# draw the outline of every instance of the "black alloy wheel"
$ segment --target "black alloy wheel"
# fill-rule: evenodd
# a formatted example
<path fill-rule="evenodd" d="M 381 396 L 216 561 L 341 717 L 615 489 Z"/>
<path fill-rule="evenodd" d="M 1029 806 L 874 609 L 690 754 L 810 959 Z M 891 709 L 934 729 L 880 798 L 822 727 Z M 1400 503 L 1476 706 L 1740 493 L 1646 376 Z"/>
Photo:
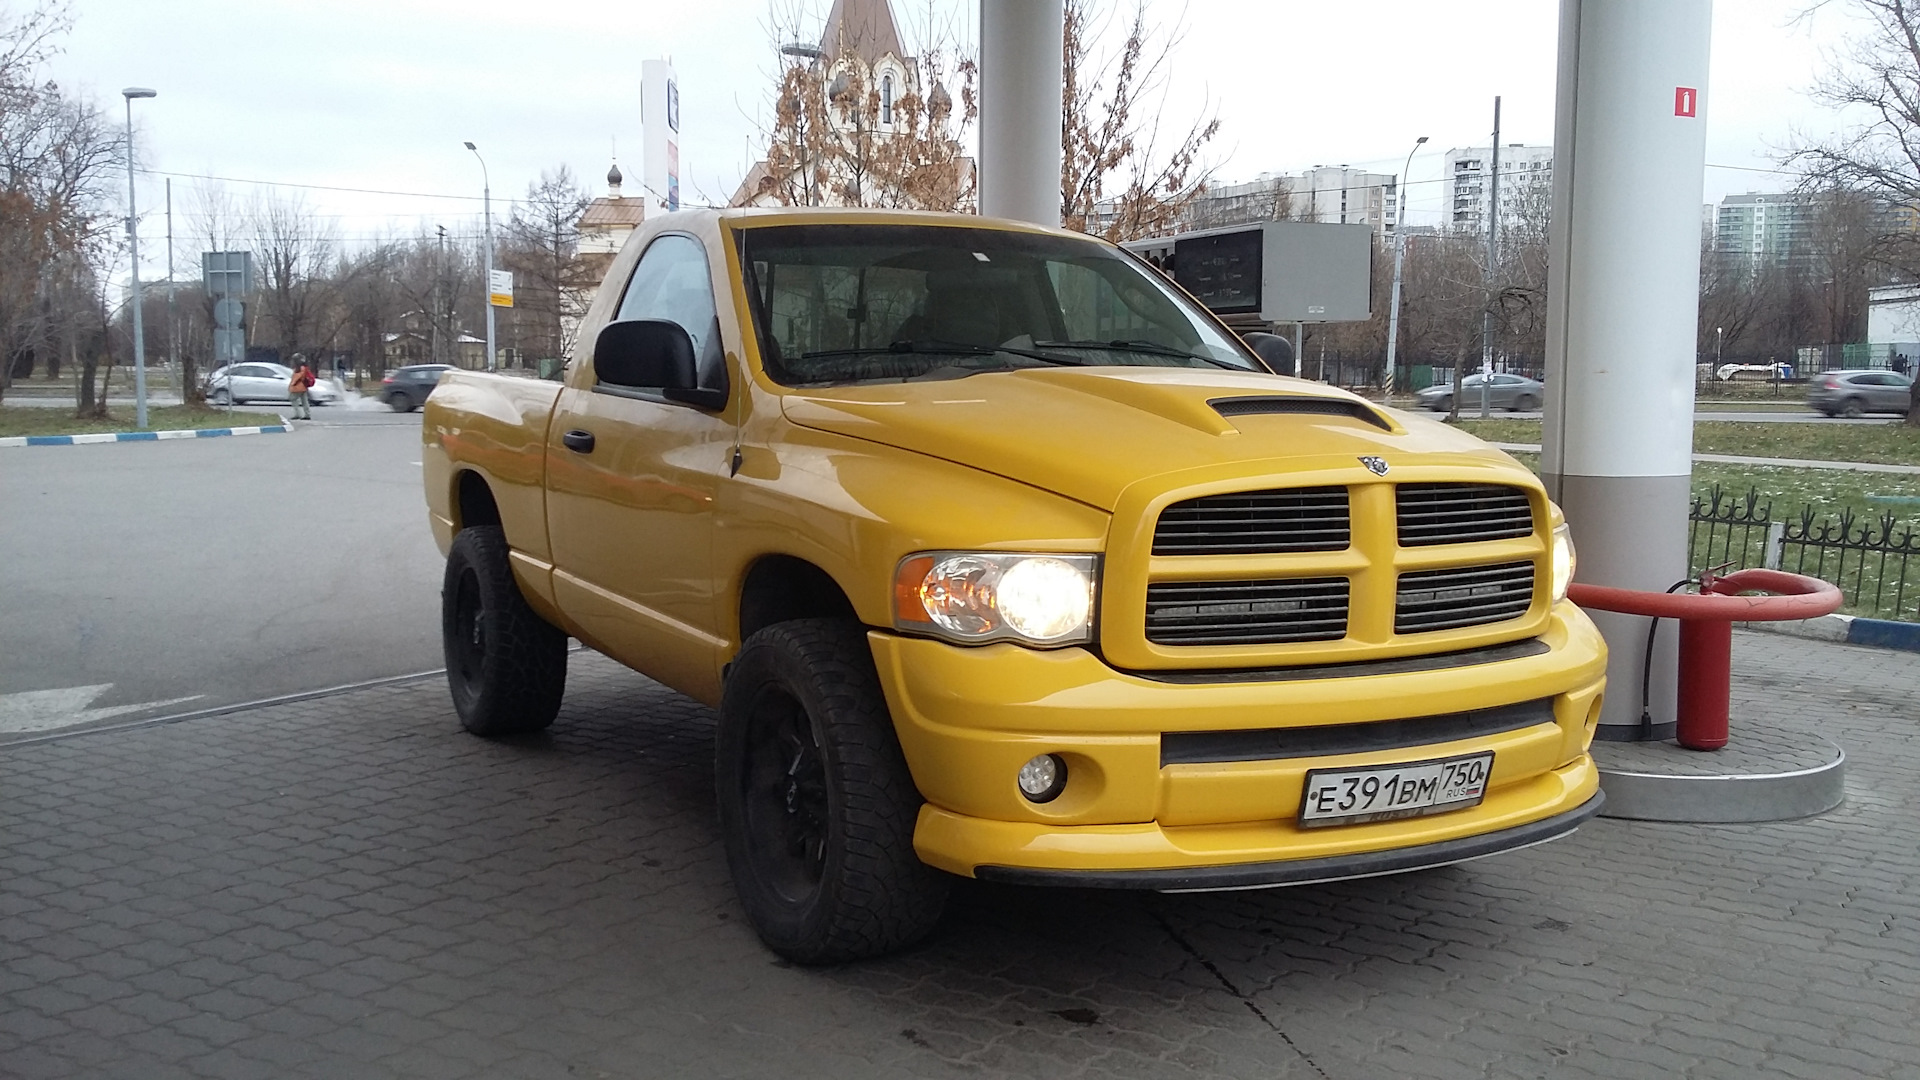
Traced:
<path fill-rule="evenodd" d="M 742 754 L 744 824 L 749 833 L 763 840 L 751 846 L 748 853 L 755 876 L 787 905 L 802 905 L 817 893 L 826 863 L 829 806 L 824 765 L 810 719 L 798 701 L 777 687 L 764 686 L 752 702 Z"/>

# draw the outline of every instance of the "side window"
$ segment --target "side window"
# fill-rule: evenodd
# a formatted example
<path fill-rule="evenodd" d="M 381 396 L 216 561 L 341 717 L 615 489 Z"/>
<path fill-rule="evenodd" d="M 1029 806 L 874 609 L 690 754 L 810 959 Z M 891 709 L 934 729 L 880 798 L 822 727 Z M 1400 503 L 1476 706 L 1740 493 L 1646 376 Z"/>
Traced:
<path fill-rule="evenodd" d="M 652 242 L 643 255 L 627 287 L 615 318 L 621 321 L 655 319 L 674 322 L 686 330 L 693 343 L 701 387 L 725 386 L 724 359 L 707 258 L 700 242 L 681 235 L 665 235 Z"/>

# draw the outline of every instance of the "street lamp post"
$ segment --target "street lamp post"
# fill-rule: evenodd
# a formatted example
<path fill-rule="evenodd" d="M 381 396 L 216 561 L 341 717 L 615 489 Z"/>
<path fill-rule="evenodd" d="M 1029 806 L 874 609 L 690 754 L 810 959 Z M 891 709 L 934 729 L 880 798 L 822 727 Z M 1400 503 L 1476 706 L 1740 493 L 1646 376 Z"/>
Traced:
<path fill-rule="evenodd" d="M 126 106 L 127 158 L 129 193 L 127 228 L 130 245 L 133 349 L 136 396 L 136 427 L 144 431 L 148 425 L 143 326 L 135 197 L 135 167 L 133 133 L 131 121 L 131 101 L 137 98 L 152 98 L 158 95 L 152 88 L 130 87 L 123 90 Z"/>
<path fill-rule="evenodd" d="M 475 154 L 483 169 L 483 210 L 485 241 L 483 299 L 485 305 L 486 323 L 487 371 L 495 371 L 497 366 L 495 316 L 492 300 L 492 268 L 493 246 L 490 211 L 490 180 L 485 162 L 472 141 L 465 141 L 464 146 Z"/>
<path fill-rule="evenodd" d="M 1420 136 L 1410 151 L 1399 182 L 1398 202 L 1396 210 L 1394 263 L 1391 289 L 1389 327 L 1384 378 L 1384 390 L 1387 404 L 1391 406 L 1394 389 L 1398 325 L 1401 294 L 1402 268 L 1405 244 L 1406 207 L 1407 203 L 1406 178 L 1410 171 L 1412 157 L 1423 144 L 1428 141 L 1428 136 Z"/>

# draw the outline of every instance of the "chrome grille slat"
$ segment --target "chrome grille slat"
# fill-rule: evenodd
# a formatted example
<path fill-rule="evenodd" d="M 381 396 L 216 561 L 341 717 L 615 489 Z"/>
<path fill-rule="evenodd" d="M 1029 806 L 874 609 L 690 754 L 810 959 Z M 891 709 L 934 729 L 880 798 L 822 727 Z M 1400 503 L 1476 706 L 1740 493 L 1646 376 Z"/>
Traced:
<path fill-rule="evenodd" d="M 1229 493 L 1187 500 L 1165 508 L 1156 524 L 1152 553 L 1156 555 L 1223 555 L 1345 550 L 1350 542 L 1350 513 L 1347 488 L 1336 486 Z"/>
<path fill-rule="evenodd" d="M 1531 560 L 1492 565 L 1457 567 L 1403 574 L 1398 578 L 1395 611 L 1395 634 L 1418 633 L 1495 623 L 1522 616 L 1532 605 L 1535 569 Z"/>
<path fill-rule="evenodd" d="M 1526 537 L 1533 533 L 1532 505 L 1524 488 L 1487 484 L 1428 483 L 1399 485 L 1396 489 L 1397 532 L 1400 545 L 1407 547 L 1476 542 Z"/>
<path fill-rule="evenodd" d="M 1158 582 L 1149 585 L 1146 609 L 1146 635 L 1149 641 L 1169 645 L 1267 644 L 1341 639 L 1346 634 L 1349 581 L 1343 577 L 1332 578 L 1177 582 Z"/>

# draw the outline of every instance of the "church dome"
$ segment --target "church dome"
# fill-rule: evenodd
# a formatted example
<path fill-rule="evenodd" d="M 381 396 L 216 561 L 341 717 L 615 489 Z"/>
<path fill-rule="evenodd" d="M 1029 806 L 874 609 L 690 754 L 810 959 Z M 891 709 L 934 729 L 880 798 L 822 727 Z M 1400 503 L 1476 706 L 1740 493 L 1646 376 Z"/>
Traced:
<path fill-rule="evenodd" d="M 611 166 L 606 178 L 609 187 L 617 190 L 623 182 L 623 176 L 616 162 Z"/>

